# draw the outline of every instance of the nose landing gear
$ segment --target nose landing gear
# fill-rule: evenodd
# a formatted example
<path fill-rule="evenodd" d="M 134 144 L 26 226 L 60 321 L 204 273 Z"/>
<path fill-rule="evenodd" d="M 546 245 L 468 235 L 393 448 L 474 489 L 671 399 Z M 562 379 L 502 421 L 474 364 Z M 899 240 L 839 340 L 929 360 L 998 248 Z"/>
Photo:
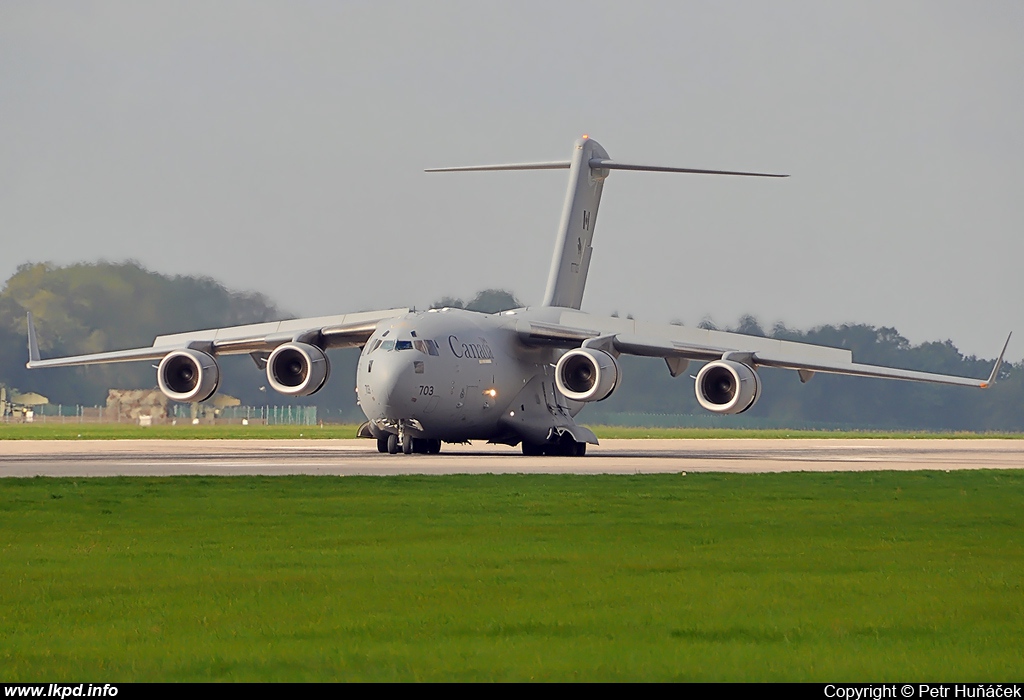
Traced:
<path fill-rule="evenodd" d="M 436 454 L 440 452 L 442 441 L 439 439 L 415 438 L 406 433 L 401 436 L 391 432 L 385 437 L 377 438 L 377 451 L 383 453 L 396 454 L 400 452 L 407 454 Z"/>
<path fill-rule="evenodd" d="M 401 445 L 400 446 L 399 438 L 397 434 L 392 433 L 387 436 L 387 452 L 390 454 L 396 454 L 400 451 Z"/>

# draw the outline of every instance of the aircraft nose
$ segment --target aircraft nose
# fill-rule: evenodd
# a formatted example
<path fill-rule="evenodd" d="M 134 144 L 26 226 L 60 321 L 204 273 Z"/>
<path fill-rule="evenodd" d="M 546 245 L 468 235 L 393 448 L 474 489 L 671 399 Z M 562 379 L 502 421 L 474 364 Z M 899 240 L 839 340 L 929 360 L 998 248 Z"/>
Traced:
<path fill-rule="evenodd" d="M 403 357 L 404 353 L 394 352 L 389 352 L 379 359 L 375 358 L 371 379 L 373 393 L 383 405 L 386 412 L 396 409 L 407 397 L 411 395 L 414 371 L 413 360 Z"/>

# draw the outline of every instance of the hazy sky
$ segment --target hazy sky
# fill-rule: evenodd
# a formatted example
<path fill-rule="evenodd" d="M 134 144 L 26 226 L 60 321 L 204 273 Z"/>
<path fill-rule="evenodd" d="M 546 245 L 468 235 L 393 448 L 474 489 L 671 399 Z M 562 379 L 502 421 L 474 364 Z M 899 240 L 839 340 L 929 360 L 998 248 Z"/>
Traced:
<path fill-rule="evenodd" d="M 423 167 L 569 158 L 573 140 L 588 132 L 618 159 L 688 167 L 787 172 L 788 180 L 613 172 L 604 190 L 584 310 L 695 324 L 707 313 L 724 326 L 744 313 L 802 328 L 822 323 L 860 322 L 894 326 L 915 342 L 951 339 L 965 352 L 993 357 L 1009 329 L 1019 332 L 1009 356 L 1024 357 L 1024 40 L 1024 2 L 1007 2 L 426 2 L 0 2 L 0 280 L 26 261 L 138 260 L 158 272 L 209 275 L 234 288 L 264 291 L 289 311 L 305 315 L 427 303 L 445 294 L 467 296 L 484 287 L 506 287 L 533 304 L 543 292 L 566 183 L 564 171 L 427 175 Z"/>

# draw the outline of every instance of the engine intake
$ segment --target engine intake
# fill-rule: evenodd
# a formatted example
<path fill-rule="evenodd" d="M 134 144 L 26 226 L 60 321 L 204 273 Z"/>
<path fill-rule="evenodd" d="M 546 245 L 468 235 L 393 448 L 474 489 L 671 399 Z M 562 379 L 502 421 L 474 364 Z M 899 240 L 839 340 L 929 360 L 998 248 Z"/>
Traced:
<path fill-rule="evenodd" d="M 206 353 L 191 349 L 183 349 L 170 352 L 158 363 L 157 378 L 159 389 L 170 399 L 179 402 L 198 402 L 206 400 L 216 392 L 220 381 L 219 368 L 213 356 Z"/>
<path fill-rule="evenodd" d="M 620 381 L 620 370 L 616 359 L 609 353 L 591 348 L 577 348 L 565 353 L 559 360 L 555 369 L 556 384 L 559 391 L 570 400 L 583 402 L 600 401 L 611 395 Z"/>
<path fill-rule="evenodd" d="M 274 390 L 287 396 L 307 396 L 315 393 L 323 387 L 330 373 L 329 361 L 323 350 L 316 346 L 304 343 L 293 342 L 278 346 L 269 356 L 266 369 L 269 383 Z"/>
<path fill-rule="evenodd" d="M 737 414 L 746 411 L 755 404 L 761 392 L 761 383 L 757 372 L 748 365 L 730 360 L 718 360 L 706 364 L 697 375 L 695 385 L 696 397 L 702 407 L 711 412 L 722 414 Z"/>

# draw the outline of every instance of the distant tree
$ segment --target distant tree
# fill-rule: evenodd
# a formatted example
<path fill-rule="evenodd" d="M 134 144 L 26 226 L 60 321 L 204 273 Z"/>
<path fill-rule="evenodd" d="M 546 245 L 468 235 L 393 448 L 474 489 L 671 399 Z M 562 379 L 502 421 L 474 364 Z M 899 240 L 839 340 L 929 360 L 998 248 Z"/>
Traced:
<path fill-rule="evenodd" d="M 45 262 L 21 265 L 0 291 L 0 381 L 33 389 L 60 403 L 102 403 L 109 388 L 144 388 L 155 384 L 155 374 L 146 362 L 28 372 L 25 368 L 26 311 L 33 312 L 43 355 L 72 355 L 152 344 L 154 336 L 181 331 L 243 324 L 283 318 L 282 312 L 261 293 L 233 292 L 209 277 L 171 276 L 150 272 L 135 261 L 120 263 L 103 262 L 59 267 Z"/>
<path fill-rule="evenodd" d="M 494 313 L 522 307 L 523 305 L 513 293 L 509 291 L 501 289 L 486 289 L 481 291 L 464 307 L 469 310 L 485 313 Z"/>
<path fill-rule="evenodd" d="M 746 314 L 741 316 L 735 331 L 736 332 L 748 335 L 764 337 L 766 334 L 757 319 L 753 315 Z"/>
<path fill-rule="evenodd" d="M 431 304 L 429 308 L 462 308 L 483 313 L 493 313 L 522 307 L 523 305 L 512 292 L 501 289 L 486 289 L 477 293 L 467 304 L 460 298 L 446 295 Z"/>
<path fill-rule="evenodd" d="M 466 307 L 462 299 L 446 295 L 430 304 L 429 308 L 433 309 L 448 308 L 457 308 L 461 309 Z"/>
<path fill-rule="evenodd" d="M 713 320 L 709 315 L 705 315 L 699 323 L 697 327 L 701 329 L 708 330 L 718 330 L 717 326 Z"/>

